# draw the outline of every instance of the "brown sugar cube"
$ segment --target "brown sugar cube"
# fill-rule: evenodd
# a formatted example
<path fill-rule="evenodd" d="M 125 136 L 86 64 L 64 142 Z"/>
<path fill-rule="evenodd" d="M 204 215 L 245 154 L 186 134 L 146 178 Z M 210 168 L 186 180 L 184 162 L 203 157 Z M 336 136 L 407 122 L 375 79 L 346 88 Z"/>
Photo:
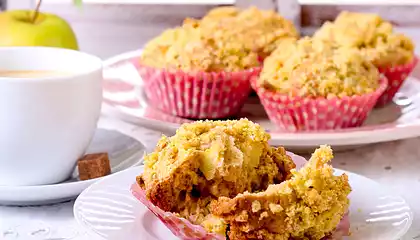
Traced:
<path fill-rule="evenodd" d="M 80 180 L 87 180 L 102 177 L 107 175 L 111 173 L 110 161 L 109 160 L 108 153 L 97 153 L 93 154 L 88 154 L 86 155 L 78 161 L 78 166 L 79 176 Z"/>

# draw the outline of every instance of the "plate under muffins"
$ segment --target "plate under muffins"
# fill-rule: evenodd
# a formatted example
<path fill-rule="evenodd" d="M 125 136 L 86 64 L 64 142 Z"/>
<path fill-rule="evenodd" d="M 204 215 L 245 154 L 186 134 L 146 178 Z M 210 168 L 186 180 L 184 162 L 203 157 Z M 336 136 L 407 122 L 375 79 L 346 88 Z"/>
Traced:
<path fill-rule="evenodd" d="M 369 116 L 364 125 L 360 127 L 336 130 L 309 132 L 285 132 L 277 129 L 275 125 L 271 123 L 257 97 L 250 97 L 237 118 L 246 117 L 254 122 L 261 124 L 271 135 L 271 144 L 284 146 L 289 149 L 306 149 L 328 143 L 336 148 L 348 148 L 373 143 L 397 140 L 420 136 L 420 67 L 417 67 L 406 81 L 394 98 L 393 103 L 381 108 L 374 109 Z M 104 65 L 104 99 L 105 105 L 103 109 L 104 113 L 114 115 L 127 121 L 139 124 L 172 135 L 180 125 L 191 120 L 170 115 L 152 107 L 144 92 L 141 78 L 133 63 L 139 60 L 141 49 L 119 55 L 105 61 Z"/>
<path fill-rule="evenodd" d="M 130 188 L 135 181 L 135 177 L 143 172 L 143 167 L 139 166 L 116 174 L 97 182 L 83 192 L 76 201 L 74 207 L 74 215 L 79 225 L 90 234 L 98 235 L 106 239 L 118 239 L 133 240 L 137 239 L 158 240 L 176 240 L 177 238 L 162 224 L 158 218 L 136 199 L 132 195 Z M 349 197 L 351 202 L 350 207 L 350 214 L 351 236 L 345 239 L 354 240 L 352 239 L 374 240 L 378 239 L 395 240 L 400 239 L 408 231 L 413 219 L 413 215 L 409 206 L 403 198 L 396 195 L 391 191 L 372 180 L 354 173 L 335 169 L 336 174 L 346 173 L 349 177 L 350 184 L 353 190 Z M 291 155 L 296 160 L 305 161 L 302 157 Z"/>

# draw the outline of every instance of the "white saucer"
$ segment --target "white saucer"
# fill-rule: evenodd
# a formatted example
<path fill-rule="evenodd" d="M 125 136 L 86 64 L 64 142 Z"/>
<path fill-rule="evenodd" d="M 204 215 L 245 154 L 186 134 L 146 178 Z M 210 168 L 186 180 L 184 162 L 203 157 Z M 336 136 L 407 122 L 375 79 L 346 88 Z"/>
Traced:
<path fill-rule="evenodd" d="M 29 186 L 10 187 L 8 186 L 0 186 L 0 205 L 39 205 L 60 202 L 76 198 L 81 192 L 92 184 L 101 178 L 96 179 L 81 181 L 77 178 L 78 174 L 76 170 L 70 180 L 61 183 L 51 185 Z M 92 141 L 87 151 L 88 153 L 105 152 L 109 154 L 112 170 L 113 173 L 122 171 L 133 166 L 139 165 L 145 153 L 145 148 L 142 143 L 135 139 L 117 131 L 98 128 Z"/>
<path fill-rule="evenodd" d="M 393 104 L 381 109 L 374 109 L 367 120 L 364 126 L 360 127 L 342 130 L 312 132 L 304 133 L 288 133 L 279 131 L 268 119 L 263 108 L 260 104 L 257 97 L 251 97 L 244 107 L 239 117 L 246 117 L 264 126 L 272 135 L 271 144 L 285 146 L 289 149 L 303 149 L 326 144 L 333 145 L 336 150 L 338 146 L 351 147 L 373 143 L 391 141 L 420 136 L 420 71 L 418 66 L 397 95 Z M 104 101 L 108 104 L 102 109 L 105 113 L 117 116 L 131 122 L 144 125 L 172 135 L 181 124 L 190 120 L 169 115 L 152 108 L 149 104 L 142 88 L 142 81 L 132 61 L 139 61 L 140 50 L 119 55 L 106 61 L 105 60 L 104 81 Z"/>
<path fill-rule="evenodd" d="M 74 206 L 74 213 L 76 220 L 82 228 L 91 234 L 98 235 L 106 239 L 116 239 L 135 240 L 139 239 L 158 240 L 173 240 L 177 239 L 160 221 L 156 216 L 131 195 L 130 188 L 135 181 L 135 177 L 143 171 L 143 167 L 136 167 L 109 177 L 97 182 L 83 192 L 77 199 Z M 402 237 L 411 226 L 413 215 L 410 208 L 403 198 L 394 194 L 385 187 L 367 178 L 357 174 L 340 170 L 336 170 L 337 175 L 345 172 L 348 176 L 353 190 L 350 196 L 351 203 L 350 210 L 350 220 L 352 236 L 346 239 L 352 239 L 375 240 L 379 239 L 396 240 Z"/>

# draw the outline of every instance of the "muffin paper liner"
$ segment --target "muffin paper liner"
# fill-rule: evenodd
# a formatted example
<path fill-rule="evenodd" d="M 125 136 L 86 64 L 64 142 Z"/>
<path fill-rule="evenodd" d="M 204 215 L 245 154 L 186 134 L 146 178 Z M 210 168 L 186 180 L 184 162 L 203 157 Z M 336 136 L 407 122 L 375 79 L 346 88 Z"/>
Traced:
<path fill-rule="evenodd" d="M 375 107 L 381 107 L 391 102 L 393 98 L 400 88 L 404 82 L 411 73 L 415 67 L 418 61 L 418 57 L 414 57 L 413 61 L 407 64 L 394 67 L 386 68 L 379 68 L 380 73 L 382 73 L 388 80 L 388 86 L 384 92 L 379 98 Z"/>
<path fill-rule="evenodd" d="M 170 212 L 166 212 L 162 210 L 147 200 L 145 191 L 140 188 L 137 183 L 134 183 L 131 188 L 132 194 L 162 221 L 167 228 L 176 236 L 181 239 L 186 240 L 226 240 L 225 236 L 218 234 L 212 233 L 208 233 L 202 226 L 193 224 L 184 218 L 177 217 L 176 215 Z"/>
<path fill-rule="evenodd" d="M 174 72 L 156 68 L 145 66 L 139 63 L 137 68 L 143 80 L 146 94 L 151 104 L 155 107 L 166 113 L 185 118 L 200 119 L 211 119 L 226 118 L 238 114 L 243 106 L 251 90 L 250 82 L 252 78 L 257 78 L 261 70 L 260 67 L 238 72 L 202 72 L 192 73 L 184 72 L 179 70 Z"/>
<path fill-rule="evenodd" d="M 181 218 L 170 212 L 166 212 L 162 210 L 156 206 L 147 199 L 145 191 L 139 187 L 138 183 L 134 183 L 131 187 L 132 194 L 136 198 L 161 220 L 164 225 L 177 237 L 184 240 L 224 240 L 227 238 L 219 234 L 211 233 L 207 232 L 202 226 L 193 224 L 186 219 Z M 346 213 L 341 221 L 337 227 L 336 231 L 329 237 L 324 238 L 324 240 L 333 239 L 341 239 L 342 236 L 349 236 L 350 232 L 350 225 L 348 213 Z M 295 162 L 297 169 L 303 166 L 306 161 L 304 158 L 299 156 L 292 153 L 287 153 Z"/>
<path fill-rule="evenodd" d="M 290 132 L 305 131 L 327 130 L 347 128 L 360 126 L 365 120 L 380 96 L 384 91 L 388 84 L 387 78 L 381 75 L 380 85 L 376 91 L 368 94 L 338 98 L 339 97 L 329 98 L 320 98 L 290 97 L 286 94 L 282 94 L 269 90 L 257 86 L 257 80 L 253 80 L 251 84 L 256 91 L 265 110 L 270 120 L 281 130 Z"/>

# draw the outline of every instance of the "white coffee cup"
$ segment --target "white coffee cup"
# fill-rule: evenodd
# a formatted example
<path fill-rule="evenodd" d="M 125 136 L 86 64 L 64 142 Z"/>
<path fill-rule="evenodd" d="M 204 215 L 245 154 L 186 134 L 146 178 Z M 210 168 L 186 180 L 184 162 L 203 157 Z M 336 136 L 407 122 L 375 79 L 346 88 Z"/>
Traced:
<path fill-rule="evenodd" d="M 0 71 L 40 71 L 49 70 L 69 73 L 61 76 L 20 78 L 0 77 L 0 185 L 13 186 L 20 186 L 53 184 L 66 180 L 71 174 L 79 158 L 83 155 L 93 136 L 100 113 L 102 98 L 102 61 L 97 57 L 77 51 L 56 48 L 40 47 L 8 47 L 0 49 Z"/>

